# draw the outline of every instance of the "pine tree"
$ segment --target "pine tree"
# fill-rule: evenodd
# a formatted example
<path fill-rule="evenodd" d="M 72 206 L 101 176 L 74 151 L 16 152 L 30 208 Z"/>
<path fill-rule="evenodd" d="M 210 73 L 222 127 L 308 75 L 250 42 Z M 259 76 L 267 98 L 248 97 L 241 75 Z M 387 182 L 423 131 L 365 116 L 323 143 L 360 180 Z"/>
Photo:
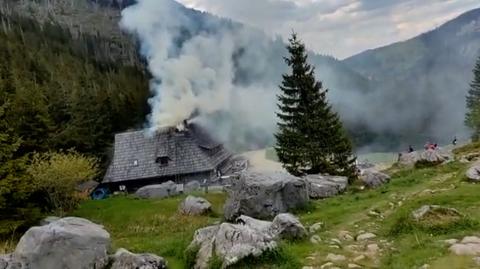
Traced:
<path fill-rule="evenodd" d="M 465 122 L 467 126 L 471 128 L 474 132 L 471 138 L 476 141 L 480 139 L 480 56 L 477 61 L 476 65 L 473 71 L 474 75 L 474 78 L 470 85 L 470 89 L 467 96 L 467 112 Z"/>
<path fill-rule="evenodd" d="M 327 92 L 320 81 L 315 80 L 314 68 L 307 63 L 308 56 L 304 45 L 294 33 L 287 48 L 291 56 L 285 59 L 286 64 L 290 67 L 292 73 L 283 75 L 283 80 L 280 87 L 281 93 L 278 97 L 278 107 L 280 111 L 276 114 L 280 120 L 278 124 L 279 131 L 275 136 L 277 140 L 276 150 L 280 160 L 288 171 L 295 175 L 322 173 L 320 174 L 343 175 L 352 178 L 356 177 L 355 159 L 352 154 L 352 145 L 345 132 L 338 116 L 332 109 L 327 100 Z"/>

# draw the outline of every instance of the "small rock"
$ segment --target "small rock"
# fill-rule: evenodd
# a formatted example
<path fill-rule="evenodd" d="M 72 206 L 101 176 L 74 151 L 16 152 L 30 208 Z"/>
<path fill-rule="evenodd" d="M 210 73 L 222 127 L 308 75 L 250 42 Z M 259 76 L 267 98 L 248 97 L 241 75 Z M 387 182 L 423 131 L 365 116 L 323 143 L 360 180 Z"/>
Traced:
<path fill-rule="evenodd" d="M 353 259 L 354 262 L 358 262 L 362 261 L 366 259 L 366 256 L 364 255 L 360 255 L 356 257 Z"/>
<path fill-rule="evenodd" d="M 466 176 L 470 181 L 475 182 L 479 182 L 480 180 L 480 161 L 479 163 L 478 161 L 471 165 L 471 167 L 467 170 L 466 175 Z"/>
<path fill-rule="evenodd" d="M 472 244 L 468 243 L 470 244 L 455 244 L 450 247 L 449 250 L 453 253 L 457 255 L 468 256 L 475 256 L 480 255 L 480 244 Z"/>
<path fill-rule="evenodd" d="M 458 240 L 456 239 L 447 239 L 449 240 L 444 240 L 444 243 L 450 245 L 452 245 L 458 243 Z"/>
<path fill-rule="evenodd" d="M 319 231 L 324 228 L 324 224 L 323 222 L 319 222 L 314 224 L 309 227 L 309 232 L 311 233 L 315 233 Z"/>
<path fill-rule="evenodd" d="M 420 221 L 430 215 L 434 216 L 434 217 L 438 218 L 438 216 L 461 216 L 461 213 L 457 210 L 453 208 L 449 208 L 436 205 L 425 205 L 420 208 L 412 212 L 412 216 L 414 220 L 419 221 Z"/>
<path fill-rule="evenodd" d="M 333 238 L 335 239 L 330 239 L 330 244 L 337 245 L 341 245 L 341 241 L 339 239 Z"/>
<path fill-rule="evenodd" d="M 190 196 L 189 196 L 180 204 L 179 209 L 180 213 L 186 215 L 196 216 L 201 215 L 205 215 L 211 212 L 212 210 L 212 206 L 206 199 L 198 197 Z"/>
<path fill-rule="evenodd" d="M 477 257 L 473 258 L 473 260 L 475 264 L 480 266 L 480 257 Z"/>
<path fill-rule="evenodd" d="M 156 185 L 149 185 L 141 188 L 136 191 L 135 194 L 137 197 L 145 199 L 160 199 L 178 195 L 177 186 L 173 181 L 169 181 L 164 183 Z"/>
<path fill-rule="evenodd" d="M 306 266 L 302 267 L 302 269 L 316 269 L 314 267 L 310 266 Z"/>
<path fill-rule="evenodd" d="M 307 234 L 306 230 L 300 221 L 294 215 L 287 213 L 283 213 L 285 214 L 280 214 L 275 217 L 270 228 L 273 234 L 283 239 L 300 239 L 305 238 Z"/>
<path fill-rule="evenodd" d="M 310 242 L 314 244 L 318 244 L 321 243 L 322 240 L 321 240 L 320 236 L 316 235 L 314 235 L 310 238 Z"/>
<path fill-rule="evenodd" d="M 342 262 L 346 260 L 346 257 L 342 255 L 338 255 L 331 253 L 330 253 L 326 256 L 326 260 L 332 262 L 336 263 L 338 262 Z"/>
<path fill-rule="evenodd" d="M 463 244 L 470 244 L 468 243 L 476 244 L 480 244 L 480 238 L 475 236 L 466 236 L 468 237 L 464 237 L 461 242 Z"/>
<path fill-rule="evenodd" d="M 356 239 L 358 241 L 364 241 L 376 238 L 376 235 L 372 233 L 365 233 L 358 235 Z"/>
<path fill-rule="evenodd" d="M 341 231 L 338 233 L 338 237 L 342 240 L 347 241 L 353 241 L 354 239 L 354 237 L 349 233 L 351 232 L 345 231 Z"/>
<path fill-rule="evenodd" d="M 345 249 L 350 252 L 355 253 L 359 252 L 364 248 L 358 245 L 347 245 L 349 246 L 345 246 Z"/>
<path fill-rule="evenodd" d="M 418 268 L 421 269 L 426 269 L 430 268 L 430 265 L 429 264 L 425 264 L 420 267 Z"/>
<path fill-rule="evenodd" d="M 354 264 L 350 263 L 349 265 L 348 263 L 348 268 L 353 269 L 357 269 L 362 268 L 362 267 L 356 264 Z"/>
<path fill-rule="evenodd" d="M 114 261 L 110 269 L 129 269 L 133 268 L 150 269 L 166 269 L 167 267 L 166 261 L 163 258 L 153 254 L 134 254 L 124 249 L 119 249 L 115 254 L 113 258 Z"/>
<path fill-rule="evenodd" d="M 360 179 L 367 187 L 372 188 L 376 188 L 381 186 L 390 181 L 390 176 L 381 172 L 377 171 L 373 169 L 369 169 L 362 171 Z"/>
<path fill-rule="evenodd" d="M 319 268 L 322 269 L 330 269 L 335 265 L 331 262 L 329 262 L 324 264 Z"/>

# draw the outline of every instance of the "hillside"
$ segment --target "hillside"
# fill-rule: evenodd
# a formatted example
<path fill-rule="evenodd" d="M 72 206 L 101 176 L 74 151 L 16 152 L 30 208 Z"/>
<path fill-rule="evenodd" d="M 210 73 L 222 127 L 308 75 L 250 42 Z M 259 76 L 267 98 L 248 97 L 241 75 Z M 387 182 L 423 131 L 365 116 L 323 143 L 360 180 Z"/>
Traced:
<path fill-rule="evenodd" d="M 436 29 L 406 41 L 397 43 L 384 47 L 367 51 L 344 60 L 343 62 L 378 85 L 377 96 L 388 103 L 389 109 L 385 110 L 385 117 L 389 118 L 393 124 L 408 128 L 409 133 L 413 130 L 428 139 L 434 139 L 445 142 L 454 135 L 460 135 L 463 125 L 465 98 L 469 84 L 472 79 L 472 70 L 476 59 L 480 53 L 480 8 L 463 14 Z"/>
<path fill-rule="evenodd" d="M 346 256 L 346 260 L 334 262 L 340 268 L 347 268 L 347 264 L 356 264 L 366 268 L 386 268 L 391 269 L 418 268 L 429 263 L 431 269 L 464 268 L 474 268 L 475 264 L 471 256 L 456 256 L 450 253 L 444 239 L 460 239 L 466 236 L 477 235 L 480 227 L 480 203 L 477 198 L 480 186 L 465 181 L 464 174 L 467 165 L 456 162 L 441 166 L 422 169 L 391 169 L 392 178 L 391 182 L 376 190 L 360 191 L 353 186 L 346 194 L 325 200 L 314 201 L 307 210 L 298 212 L 298 216 L 307 227 L 320 222 L 324 224 L 321 229 L 309 235 L 320 237 L 320 242 L 308 240 L 282 244 L 280 253 L 273 257 L 265 257 L 252 261 L 256 268 L 301 268 L 307 266 L 318 268 L 327 263 L 326 257 L 329 253 Z M 90 201 L 83 204 L 73 215 L 87 218 L 102 224 L 112 233 L 114 248 L 124 247 L 136 252 L 152 252 L 167 258 L 170 268 L 184 268 L 189 258 L 183 254 L 192 237 L 195 230 L 220 221 L 225 195 L 220 193 L 211 193 L 203 196 L 213 203 L 215 213 L 206 217 L 187 217 L 177 214 L 177 207 L 184 197 L 179 197 L 162 200 L 139 200 L 127 197 L 119 197 L 101 201 Z M 426 222 L 416 222 L 411 220 L 411 212 L 424 205 L 438 205 L 455 208 L 463 214 L 463 218 L 458 219 L 439 216 Z M 354 236 L 366 232 L 375 233 L 377 237 L 363 241 L 350 239 L 346 234 Z M 470 145 L 459 151 L 465 154 L 478 151 L 478 145 Z M 244 264 L 233 268 L 251 268 L 252 264 Z"/>

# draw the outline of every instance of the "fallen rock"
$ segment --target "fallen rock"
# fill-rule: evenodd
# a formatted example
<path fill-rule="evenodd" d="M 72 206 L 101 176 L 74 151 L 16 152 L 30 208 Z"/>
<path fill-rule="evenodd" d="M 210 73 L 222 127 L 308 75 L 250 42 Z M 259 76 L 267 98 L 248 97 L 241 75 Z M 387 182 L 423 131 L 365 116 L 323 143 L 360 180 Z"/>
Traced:
<path fill-rule="evenodd" d="M 194 216 L 201 215 L 205 215 L 211 212 L 212 210 L 212 206 L 206 199 L 192 196 L 189 196 L 180 204 L 179 209 L 180 213 L 186 215 L 190 215 Z"/>
<path fill-rule="evenodd" d="M 334 263 L 330 262 L 328 262 L 324 264 L 319 268 L 322 269 L 332 269 L 330 268 L 334 267 Z"/>
<path fill-rule="evenodd" d="M 306 181 L 300 178 L 284 173 L 257 173 L 248 171 L 240 174 L 237 180 L 232 180 L 232 186 L 227 189 L 228 197 L 224 208 L 225 220 L 232 221 L 241 215 L 247 215 L 259 219 L 270 219 L 281 213 L 285 213 L 294 209 L 306 206 L 309 200 Z"/>
<path fill-rule="evenodd" d="M 331 253 L 330 253 L 326 256 L 326 260 L 332 262 L 336 263 L 346 261 L 347 258 L 343 255 L 338 255 Z"/>
<path fill-rule="evenodd" d="M 272 234 L 276 237 L 283 239 L 301 239 L 306 237 L 307 233 L 305 228 L 299 220 L 291 214 L 285 213 L 284 214 L 280 214 L 275 217 L 272 223 L 271 228 Z"/>
<path fill-rule="evenodd" d="M 46 225 L 30 228 L 22 237 L 19 242 L 12 257 L 18 261 L 28 265 L 28 269 L 73 269 L 104 268 L 108 263 L 108 257 L 107 253 L 110 243 L 110 234 L 104 230 L 102 226 L 93 223 L 85 219 L 77 218 L 64 218 Z"/>
<path fill-rule="evenodd" d="M 305 178 L 308 183 L 309 191 L 309 197 L 312 199 L 322 199 L 332 197 L 340 194 L 346 191 L 348 184 L 348 178 L 346 177 L 331 176 L 313 175 L 309 175 L 305 177 Z"/>
<path fill-rule="evenodd" d="M 370 240 L 376 238 L 376 235 L 372 233 L 364 233 L 359 235 L 358 235 L 356 239 L 358 241 L 363 241 Z"/>
<path fill-rule="evenodd" d="M 419 221 L 427 219 L 434 219 L 440 221 L 442 217 L 462 217 L 461 213 L 457 210 L 453 208 L 449 208 L 436 205 L 425 205 L 420 208 L 412 212 L 412 216 L 415 221 Z"/>
<path fill-rule="evenodd" d="M 390 180 L 390 176 L 384 173 L 377 171 L 373 169 L 362 170 L 360 177 L 360 179 L 364 185 L 370 188 L 376 188 L 381 186 L 389 182 Z"/>
<path fill-rule="evenodd" d="M 186 193 L 186 194 L 198 191 L 200 191 L 202 187 L 200 183 L 201 182 L 196 181 L 192 181 L 187 183 L 184 185 L 184 193 Z"/>
<path fill-rule="evenodd" d="M 163 258 L 153 254 L 135 254 L 128 251 L 124 249 L 118 249 L 113 258 L 113 263 L 110 269 L 129 269 L 133 268 L 150 269 L 167 269 L 167 263 Z"/>
<path fill-rule="evenodd" d="M 322 228 L 323 230 L 324 224 L 323 222 L 319 222 L 314 224 L 309 227 L 309 232 L 312 233 L 316 233 L 316 232 L 321 230 Z"/>
<path fill-rule="evenodd" d="M 468 170 L 467 169 L 466 176 L 470 181 L 475 182 L 480 182 L 480 162 L 476 161 Z"/>
<path fill-rule="evenodd" d="M 224 223 L 219 225 L 207 227 L 196 231 L 192 242 L 189 246 L 187 251 L 193 251 L 198 249 L 196 256 L 196 263 L 194 268 L 199 269 L 205 269 L 209 268 L 209 263 L 214 255 L 220 259 L 222 263 L 222 268 L 225 268 L 238 262 L 242 259 L 249 256 L 257 257 L 267 251 L 275 249 L 277 245 L 272 236 L 258 231 L 246 225 Z"/>
<path fill-rule="evenodd" d="M 354 264 L 350 263 L 349 265 L 348 263 L 348 268 L 353 269 L 357 269 L 362 268 L 362 267 L 356 264 Z"/>
<path fill-rule="evenodd" d="M 135 196 L 145 199 L 160 199 L 178 195 L 177 187 L 175 183 L 171 181 L 169 181 L 164 183 L 156 185 L 152 185 L 146 186 L 141 188 L 136 191 Z"/>

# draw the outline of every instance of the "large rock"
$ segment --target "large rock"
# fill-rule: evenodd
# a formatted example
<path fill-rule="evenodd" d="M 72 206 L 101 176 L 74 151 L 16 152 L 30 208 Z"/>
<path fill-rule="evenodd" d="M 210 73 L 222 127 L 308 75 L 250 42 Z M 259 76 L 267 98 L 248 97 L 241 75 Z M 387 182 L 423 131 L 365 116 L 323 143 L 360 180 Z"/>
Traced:
<path fill-rule="evenodd" d="M 391 178 L 390 177 L 390 176 L 384 173 L 377 171 L 373 169 L 362 170 L 360 177 L 360 179 L 365 186 L 372 188 L 376 188 L 381 186 L 389 182 Z"/>
<path fill-rule="evenodd" d="M 261 173 L 245 172 L 240 174 L 236 180 L 232 180 L 232 186 L 227 190 L 229 195 L 224 208 L 225 216 L 226 220 L 232 221 L 241 215 L 246 215 L 260 219 L 267 219 L 272 218 L 280 213 L 284 213 L 290 210 L 302 207 L 307 205 L 309 199 L 306 180 L 284 173 Z"/>
<path fill-rule="evenodd" d="M 20 240 L 13 255 L 14 259 L 24 264 L 29 269 L 80 269 L 103 268 L 108 264 L 108 257 L 107 253 L 110 243 L 110 235 L 101 226 L 84 219 L 78 218 L 64 218 L 46 225 L 30 228 Z"/>
<path fill-rule="evenodd" d="M 224 223 L 219 225 L 207 227 L 196 231 L 194 238 L 187 251 L 198 250 L 196 257 L 195 269 L 205 269 L 209 268 L 209 263 L 214 256 L 221 260 L 223 269 L 238 262 L 243 258 L 251 256 L 258 257 L 266 251 L 272 250 L 276 248 L 277 244 L 272 236 L 267 233 L 263 233 L 246 225 Z"/>
<path fill-rule="evenodd" d="M 179 210 L 181 214 L 190 215 L 204 215 L 210 213 L 212 210 L 212 206 L 206 199 L 192 196 L 188 196 L 179 206 Z"/>
<path fill-rule="evenodd" d="M 197 181 L 193 181 L 186 183 L 184 186 L 184 193 L 188 194 L 189 193 L 200 191 L 202 187 L 201 183 Z"/>
<path fill-rule="evenodd" d="M 13 258 L 13 255 L 9 254 L 7 255 L 0 255 L 0 269 L 22 269 L 26 268 L 26 266 Z"/>
<path fill-rule="evenodd" d="M 164 183 L 156 185 L 151 185 L 143 187 L 137 190 L 135 194 L 137 197 L 147 199 L 160 199 L 178 195 L 177 187 L 175 183 L 171 181 L 169 181 Z"/>
<path fill-rule="evenodd" d="M 346 177 L 331 176 L 313 175 L 309 175 L 305 177 L 305 178 L 308 183 L 309 197 L 313 199 L 322 199 L 332 197 L 340 194 L 346 191 L 348 184 L 348 178 Z"/>
<path fill-rule="evenodd" d="M 400 154 L 398 163 L 402 166 L 412 167 L 419 162 L 422 162 L 434 164 L 441 164 L 453 160 L 453 154 L 450 152 L 439 148 L 435 150 L 431 149 L 422 151 L 417 151 L 409 153 L 402 153 Z"/>
<path fill-rule="evenodd" d="M 167 269 L 167 263 L 163 258 L 153 254 L 135 254 L 128 251 L 124 249 L 118 249 L 113 258 L 113 263 L 110 269 L 130 269 L 134 268 L 143 269 Z"/>
<path fill-rule="evenodd" d="M 480 162 L 476 162 L 467 170 L 466 175 L 466 177 L 471 181 L 476 182 L 480 182 Z"/>

